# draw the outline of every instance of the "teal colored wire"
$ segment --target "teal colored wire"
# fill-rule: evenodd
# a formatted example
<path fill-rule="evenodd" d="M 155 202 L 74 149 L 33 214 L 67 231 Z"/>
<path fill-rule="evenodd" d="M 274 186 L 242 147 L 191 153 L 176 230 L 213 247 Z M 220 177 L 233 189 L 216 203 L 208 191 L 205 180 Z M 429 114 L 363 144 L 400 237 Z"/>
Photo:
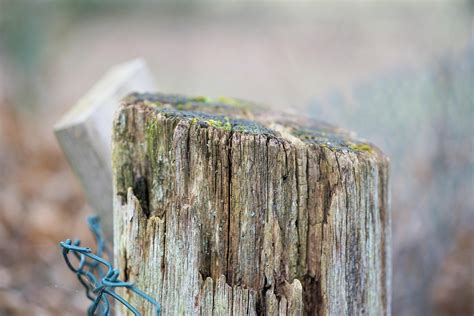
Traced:
<path fill-rule="evenodd" d="M 121 296 L 115 292 L 115 288 L 126 288 L 149 303 L 154 306 L 156 316 L 160 316 L 161 308 L 159 303 L 149 295 L 137 288 L 130 282 L 126 282 L 119 280 L 119 271 L 113 268 L 112 264 L 107 260 L 103 258 L 104 254 L 109 258 L 112 258 L 110 249 L 104 237 L 100 224 L 100 220 L 98 216 L 90 216 L 87 221 L 89 228 L 92 233 L 97 244 L 97 250 L 95 254 L 90 247 L 80 247 L 80 240 L 73 241 L 69 239 L 65 241 L 60 242 L 63 257 L 69 269 L 75 273 L 80 283 L 84 286 L 87 298 L 92 302 L 87 310 L 88 316 L 94 316 L 98 315 L 105 316 L 109 315 L 111 311 L 109 299 L 115 300 L 119 302 L 135 315 L 141 315 L 136 308 Z M 74 265 L 70 259 L 71 255 L 79 262 Z"/>

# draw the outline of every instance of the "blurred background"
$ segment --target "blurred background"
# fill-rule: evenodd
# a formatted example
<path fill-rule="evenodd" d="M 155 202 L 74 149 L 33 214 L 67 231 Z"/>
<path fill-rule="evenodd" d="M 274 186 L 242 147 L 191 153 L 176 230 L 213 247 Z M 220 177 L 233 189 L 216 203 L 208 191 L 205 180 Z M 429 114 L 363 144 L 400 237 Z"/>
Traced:
<path fill-rule="evenodd" d="M 147 60 L 155 74 L 161 91 L 199 95 L 240 97 L 269 104 L 279 110 L 303 113 L 349 129 L 380 146 L 391 157 L 391 188 L 393 223 L 393 314 L 398 315 L 472 315 L 474 311 L 474 92 L 474 3 L 470 1 L 353 2 L 345 1 L 290 2 L 254 1 L 234 2 L 68 1 L 0 0 L 0 315 L 84 315 L 87 303 L 82 289 L 62 261 L 58 241 L 76 236 L 93 245 L 84 220 L 91 211 L 85 203 L 83 194 L 52 134 L 52 124 L 76 102 L 110 66 L 140 56 Z"/>

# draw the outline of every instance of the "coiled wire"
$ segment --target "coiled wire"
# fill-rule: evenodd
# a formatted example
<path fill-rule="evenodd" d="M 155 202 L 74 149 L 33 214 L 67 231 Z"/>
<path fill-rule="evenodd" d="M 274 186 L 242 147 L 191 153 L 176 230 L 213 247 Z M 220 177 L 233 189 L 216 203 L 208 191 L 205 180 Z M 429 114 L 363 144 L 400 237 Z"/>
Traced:
<path fill-rule="evenodd" d="M 99 315 L 106 316 L 111 314 L 111 300 L 116 300 L 122 304 L 135 315 L 142 315 L 129 302 L 115 292 L 115 288 L 121 287 L 125 288 L 147 301 L 154 306 L 156 316 L 160 316 L 160 306 L 158 302 L 129 282 L 124 282 L 118 279 L 119 271 L 113 268 L 112 264 L 108 260 L 111 260 L 112 256 L 110 248 L 104 238 L 100 223 L 100 218 L 97 216 L 90 216 L 87 220 L 89 228 L 95 239 L 97 246 L 97 251 L 95 255 L 90 247 L 80 247 L 80 240 L 77 239 L 73 241 L 70 239 L 60 242 L 64 259 L 69 269 L 75 273 L 79 281 L 85 288 L 87 298 L 92 301 L 87 310 L 88 316 L 94 316 Z M 74 265 L 70 259 L 72 255 L 78 263 Z M 107 260 L 102 257 L 107 256 Z"/>

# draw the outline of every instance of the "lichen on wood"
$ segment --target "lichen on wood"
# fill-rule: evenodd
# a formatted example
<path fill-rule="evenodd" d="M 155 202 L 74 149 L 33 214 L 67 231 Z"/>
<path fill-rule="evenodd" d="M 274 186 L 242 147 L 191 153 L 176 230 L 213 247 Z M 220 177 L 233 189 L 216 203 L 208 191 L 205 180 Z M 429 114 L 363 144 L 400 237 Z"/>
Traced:
<path fill-rule="evenodd" d="M 376 147 L 356 139 L 340 129 L 308 119 L 279 114 L 248 102 L 231 99 L 190 98 L 177 95 L 151 94 L 134 94 L 124 100 L 115 118 L 113 144 L 115 257 L 123 279 L 134 282 L 161 303 L 163 315 L 257 315 L 327 315 L 360 314 L 381 315 L 390 313 L 390 214 L 388 208 L 388 160 Z M 131 297 L 131 301 L 146 314 L 151 314 L 150 307 Z"/>

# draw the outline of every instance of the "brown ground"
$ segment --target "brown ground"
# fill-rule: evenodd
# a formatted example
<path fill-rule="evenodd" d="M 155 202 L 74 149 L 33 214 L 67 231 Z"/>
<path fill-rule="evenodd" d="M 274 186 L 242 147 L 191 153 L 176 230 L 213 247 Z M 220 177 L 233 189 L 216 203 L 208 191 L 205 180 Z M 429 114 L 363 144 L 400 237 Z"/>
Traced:
<path fill-rule="evenodd" d="M 85 297 L 72 273 L 67 270 L 62 260 L 58 241 L 77 236 L 88 236 L 85 228 L 84 221 L 87 211 L 77 185 L 56 143 L 53 139 L 49 128 L 36 124 L 37 120 L 22 116 L 3 104 L 0 108 L 0 225 L 0 289 L 0 315 L 78 315 L 84 311 Z"/>

